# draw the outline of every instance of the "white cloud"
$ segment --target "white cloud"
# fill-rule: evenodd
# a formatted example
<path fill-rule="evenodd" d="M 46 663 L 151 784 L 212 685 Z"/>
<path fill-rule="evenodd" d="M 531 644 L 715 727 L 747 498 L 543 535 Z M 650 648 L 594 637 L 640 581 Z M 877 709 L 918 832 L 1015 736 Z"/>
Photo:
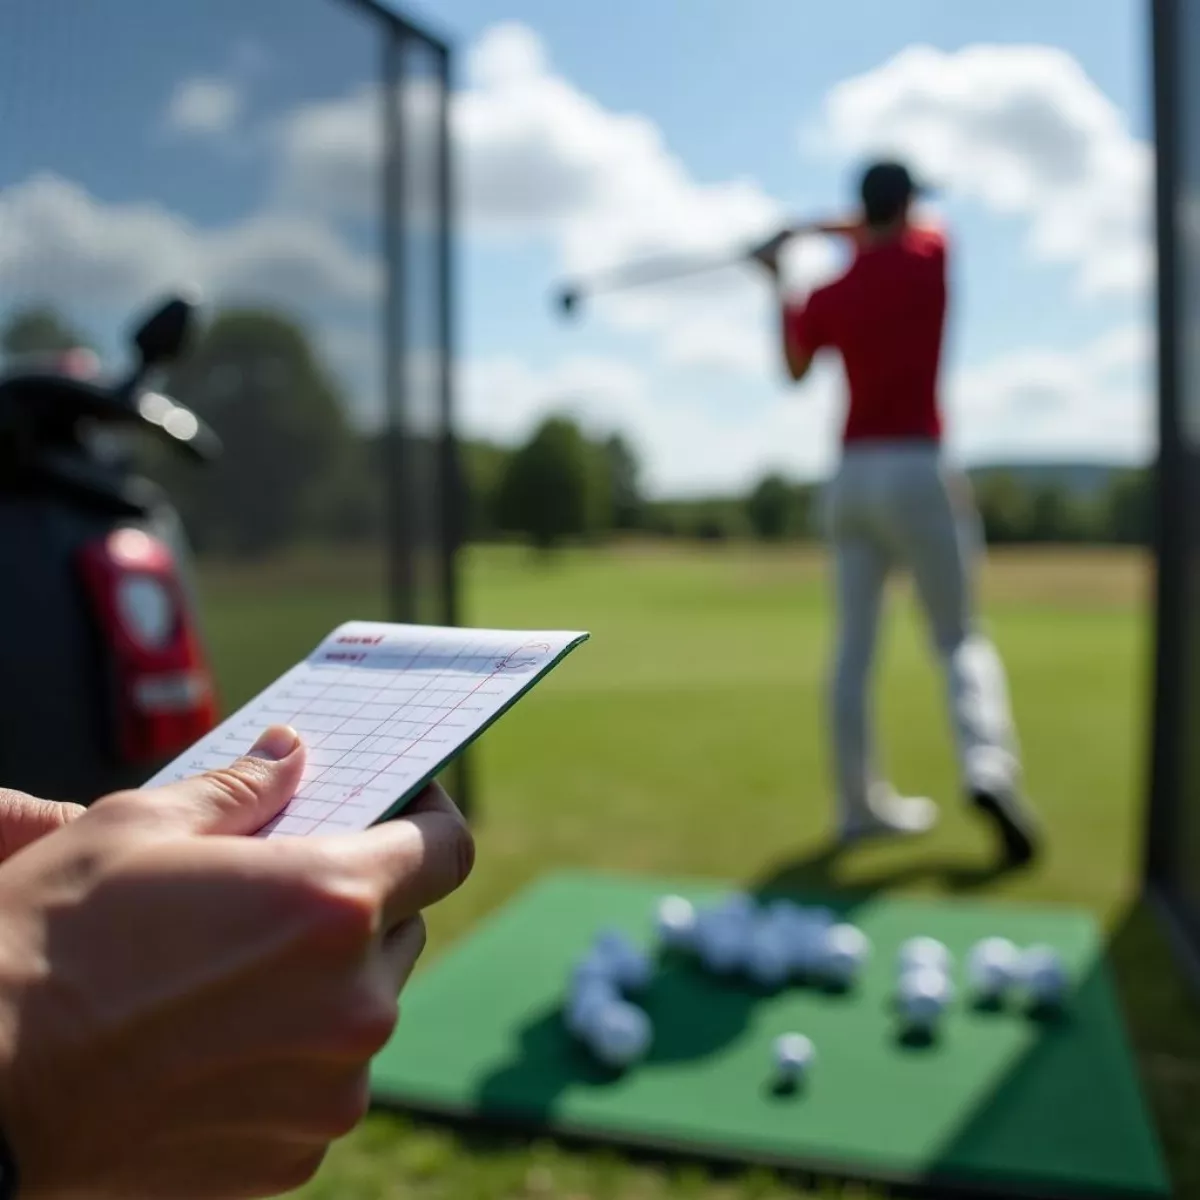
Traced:
<path fill-rule="evenodd" d="M 947 410 L 952 445 L 968 462 L 1000 458 L 1097 457 L 1125 462 L 1144 462 L 1153 452 L 1155 440 L 1152 370 L 1154 359 L 1151 332 L 1145 325 L 1119 327 L 1093 342 L 1068 350 L 1026 350 L 1003 355 L 989 362 L 961 371 L 949 384 Z"/>
<path fill-rule="evenodd" d="M 165 122 L 169 130 L 187 135 L 212 136 L 230 132 L 242 111 L 244 98 L 240 86 L 231 80 L 217 77 L 194 77 L 180 82 L 172 94 L 167 107 Z"/>
<path fill-rule="evenodd" d="M 879 68 L 837 84 L 827 95 L 814 142 L 839 156 L 884 152 L 905 154 L 924 172 L 956 194 L 974 198 L 998 213 L 1022 216 L 1029 221 L 1029 248 L 1038 259 L 1073 266 L 1082 292 L 1093 294 L 1128 292 L 1144 286 L 1153 267 L 1150 228 L 1151 146 L 1131 136 L 1122 113 L 1099 89 L 1070 54 L 1050 46 L 975 45 L 949 53 L 926 46 L 909 46 Z"/>
<path fill-rule="evenodd" d="M 644 116 L 613 112 L 553 71 L 537 35 L 522 25 L 507 23 L 492 27 L 472 47 L 466 59 L 467 87 L 453 96 L 451 113 L 461 174 L 458 186 L 468 231 L 484 237 L 549 239 L 560 271 L 571 278 L 645 255 L 720 253 L 770 233 L 784 217 L 782 206 L 749 177 L 699 182 L 669 150 L 658 127 Z M 596 304 L 596 317 L 620 328 L 650 335 L 671 363 L 758 370 L 764 358 L 749 347 L 762 336 L 765 290 L 748 267 L 697 275 L 679 285 L 611 295 Z M 324 211 L 369 213 L 377 203 L 380 153 L 379 92 L 369 85 L 342 97 L 301 107 L 280 123 L 281 202 L 319 205 Z M 436 95 L 420 84 L 404 96 L 406 144 L 418 163 L 428 161 Z M 808 282 L 830 272 L 833 262 L 830 246 L 814 242 L 798 254 L 799 275 Z M 407 173 L 411 182 L 429 177 L 416 166 Z"/>
<path fill-rule="evenodd" d="M 155 203 L 104 204 L 74 183 L 46 173 L 23 181 L 0 192 L 0 292 L 57 303 L 67 308 L 96 305 L 110 312 L 139 304 L 159 291 L 184 285 L 198 285 L 206 299 L 264 299 L 299 305 L 307 301 L 361 304 L 379 294 L 379 263 L 357 254 L 327 226 L 304 216 L 263 213 L 222 229 L 202 230 Z"/>

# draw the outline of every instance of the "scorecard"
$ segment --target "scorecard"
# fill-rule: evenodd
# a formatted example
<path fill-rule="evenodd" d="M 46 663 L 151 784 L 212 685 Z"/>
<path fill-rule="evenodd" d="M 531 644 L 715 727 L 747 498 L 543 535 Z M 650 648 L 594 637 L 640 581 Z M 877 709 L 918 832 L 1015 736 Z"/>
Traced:
<path fill-rule="evenodd" d="M 246 752 L 266 725 L 287 723 L 297 730 L 306 745 L 306 762 L 299 792 L 257 836 L 293 836 L 361 830 L 396 812 L 472 741 L 589 635 L 581 632 L 484 630 L 354 621 L 338 626 L 305 658 L 148 781 L 147 786 L 160 785 L 228 764 Z"/>

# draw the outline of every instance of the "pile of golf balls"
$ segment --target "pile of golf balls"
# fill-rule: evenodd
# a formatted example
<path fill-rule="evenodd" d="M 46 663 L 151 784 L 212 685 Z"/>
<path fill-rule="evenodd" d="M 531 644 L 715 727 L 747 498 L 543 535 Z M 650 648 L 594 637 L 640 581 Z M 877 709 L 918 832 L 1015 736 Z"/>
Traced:
<path fill-rule="evenodd" d="M 744 893 L 733 893 L 710 907 L 698 909 L 681 896 L 665 896 L 659 903 L 656 915 L 657 940 L 665 952 L 689 954 L 713 975 L 744 978 L 760 988 L 776 989 L 796 979 L 808 979 L 847 988 L 855 982 L 870 953 L 870 943 L 861 930 L 849 923 L 839 923 L 833 911 L 820 907 L 806 908 L 782 899 L 763 906 Z"/>
<path fill-rule="evenodd" d="M 564 1009 L 564 1019 L 568 1029 L 598 1060 L 613 1068 L 624 1068 L 644 1058 L 651 1045 L 653 1031 L 648 1015 L 628 998 L 644 989 L 653 975 L 650 959 L 619 931 L 607 930 L 596 937 L 589 951 L 573 970 Z"/>
<path fill-rule="evenodd" d="M 905 1031 L 928 1035 L 935 1031 L 954 995 L 954 988 L 951 976 L 951 956 L 945 945 L 930 937 L 912 937 L 902 944 L 898 955 L 897 1008 Z"/>
<path fill-rule="evenodd" d="M 989 1002 L 999 1002 L 1014 994 L 1023 995 L 1030 1004 L 1039 1007 L 1058 1007 L 1064 1004 L 1069 987 L 1069 978 L 1059 953 L 1050 946 L 1035 945 L 1021 949 L 1007 938 L 989 937 L 980 941 L 972 948 L 967 965 L 969 987 L 978 1000 Z"/>

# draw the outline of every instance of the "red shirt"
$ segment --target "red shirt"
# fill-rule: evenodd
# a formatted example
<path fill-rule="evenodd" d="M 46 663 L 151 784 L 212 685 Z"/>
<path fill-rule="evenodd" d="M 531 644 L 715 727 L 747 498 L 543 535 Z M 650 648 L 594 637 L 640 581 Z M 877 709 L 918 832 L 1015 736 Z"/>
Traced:
<path fill-rule="evenodd" d="M 785 309 L 785 334 L 791 347 L 811 354 L 829 346 L 841 353 L 849 390 L 849 405 L 842 438 L 847 442 L 865 439 L 941 439 L 938 381 L 947 296 L 945 237 L 940 231 L 911 227 L 892 242 L 858 248 L 854 262 L 842 276 L 812 293 L 806 304 Z"/>

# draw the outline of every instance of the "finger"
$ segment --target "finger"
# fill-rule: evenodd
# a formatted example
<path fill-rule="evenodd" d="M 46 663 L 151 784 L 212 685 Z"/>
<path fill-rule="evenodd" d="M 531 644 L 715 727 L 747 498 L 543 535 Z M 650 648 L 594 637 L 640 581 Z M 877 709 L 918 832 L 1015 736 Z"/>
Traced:
<path fill-rule="evenodd" d="M 288 726 L 273 726 L 264 731 L 248 752 L 225 768 L 214 769 L 179 782 L 158 787 L 120 793 L 99 802 L 91 809 L 99 818 L 134 819 L 155 824 L 165 830 L 209 834 L 248 835 L 258 831 L 287 804 L 299 788 L 304 762 L 304 749 L 298 734 Z"/>
<path fill-rule="evenodd" d="M 379 963 L 389 988 L 397 996 L 407 984 L 426 945 L 427 933 L 424 919 L 419 915 L 402 922 L 384 937 L 379 956 Z"/>
<path fill-rule="evenodd" d="M 369 1082 L 364 1064 L 339 1062 L 314 1057 L 266 1060 L 257 1065 L 252 1085 L 231 1093 L 228 1075 L 218 1072 L 210 1073 L 189 1089 L 179 1105 L 189 1124 L 218 1136 L 256 1132 L 300 1143 L 321 1144 L 348 1134 L 364 1116 L 369 1104 Z"/>
<path fill-rule="evenodd" d="M 441 788 L 433 784 L 398 818 L 359 833 L 329 837 L 326 849 L 338 857 L 352 873 L 370 880 L 381 900 L 383 929 L 389 929 L 449 895 L 464 883 L 474 866 L 475 844 L 461 813 Z"/>
<path fill-rule="evenodd" d="M 54 802 L 34 797 L 18 791 L 0 788 L 0 862 L 34 841 L 61 828 L 87 811 L 78 804 Z"/>

